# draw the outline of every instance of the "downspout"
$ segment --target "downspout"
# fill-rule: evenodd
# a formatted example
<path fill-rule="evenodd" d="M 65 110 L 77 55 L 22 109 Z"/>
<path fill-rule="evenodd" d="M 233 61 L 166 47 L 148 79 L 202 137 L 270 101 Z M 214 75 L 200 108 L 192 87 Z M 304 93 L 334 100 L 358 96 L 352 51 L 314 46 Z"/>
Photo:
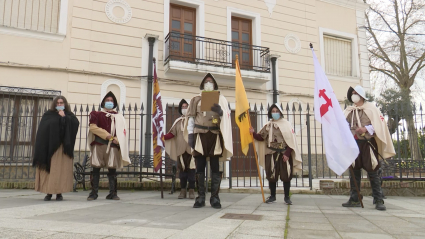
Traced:
<path fill-rule="evenodd" d="M 148 80 L 147 94 L 146 115 L 146 121 L 145 142 L 145 147 L 144 156 L 145 162 L 149 163 L 151 156 L 150 151 L 151 153 L 152 140 L 151 142 L 152 134 L 152 95 L 153 73 L 153 49 L 156 38 L 154 37 L 148 37 L 149 47 L 148 71 L 148 75 L 147 82 Z"/>
<path fill-rule="evenodd" d="M 277 89 L 277 76 L 276 62 L 278 57 L 281 57 L 278 55 L 271 55 L 272 70 L 272 74 L 273 92 L 273 103 L 278 103 L 278 99 L 279 93 Z"/>

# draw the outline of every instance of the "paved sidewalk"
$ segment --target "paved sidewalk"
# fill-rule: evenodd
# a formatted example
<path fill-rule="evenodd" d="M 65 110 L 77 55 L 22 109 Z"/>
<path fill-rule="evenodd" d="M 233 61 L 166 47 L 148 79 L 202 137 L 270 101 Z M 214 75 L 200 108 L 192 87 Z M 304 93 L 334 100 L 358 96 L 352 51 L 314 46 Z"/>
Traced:
<path fill-rule="evenodd" d="M 200 209 L 192 209 L 193 199 L 177 200 L 177 194 L 172 195 L 166 194 L 164 199 L 160 199 L 160 192 L 132 191 L 119 191 L 120 201 L 105 200 L 106 191 L 102 191 L 98 200 L 91 202 L 85 201 L 89 192 L 66 193 L 62 202 L 43 202 L 44 196 L 31 190 L 0 190 L 0 238 L 76 238 L 80 239 L 91 238 L 196 238 L 285 238 L 285 233 L 288 238 L 425 238 L 425 201 L 421 198 L 391 197 L 384 202 L 388 209 L 385 213 L 375 210 L 370 197 L 364 198 L 365 208 L 348 209 L 340 206 L 348 198 L 344 196 L 308 195 L 301 194 L 292 196 L 293 205 L 289 207 L 283 204 L 283 195 L 278 194 L 276 203 L 270 204 L 262 203 L 260 194 L 221 193 L 223 209 L 219 210 L 213 209 L 208 205 Z M 261 220 L 222 219 L 222 216 L 228 213 L 262 215 Z"/>

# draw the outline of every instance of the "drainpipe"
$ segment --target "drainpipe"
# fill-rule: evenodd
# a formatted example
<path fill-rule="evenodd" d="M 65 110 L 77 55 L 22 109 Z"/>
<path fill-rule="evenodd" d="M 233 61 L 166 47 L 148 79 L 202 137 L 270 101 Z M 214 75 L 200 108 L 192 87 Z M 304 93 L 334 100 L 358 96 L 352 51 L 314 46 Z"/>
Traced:
<path fill-rule="evenodd" d="M 152 137 L 152 99 L 153 71 L 153 49 L 156 38 L 156 37 L 151 36 L 153 37 L 148 37 L 149 47 L 148 71 L 148 76 L 147 80 L 148 80 L 147 94 L 146 115 L 146 122 L 145 141 L 145 145 L 144 158 L 146 159 L 150 159 L 151 155 L 150 155 L 152 143 L 151 139 Z M 149 160 L 144 161 L 148 163 L 149 163 Z"/>
<path fill-rule="evenodd" d="M 277 59 L 281 56 L 272 54 L 271 56 L 272 70 L 272 74 L 273 92 L 273 103 L 278 103 L 278 98 L 279 94 L 277 88 L 277 76 L 276 71 L 277 71 L 276 67 L 276 63 Z"/>

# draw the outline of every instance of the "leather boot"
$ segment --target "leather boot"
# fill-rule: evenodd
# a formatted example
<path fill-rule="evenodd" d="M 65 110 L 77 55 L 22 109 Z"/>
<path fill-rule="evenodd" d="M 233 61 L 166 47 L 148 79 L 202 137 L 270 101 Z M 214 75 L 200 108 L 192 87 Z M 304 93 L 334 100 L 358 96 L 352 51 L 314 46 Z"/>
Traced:
<path fill-rule="evenodd" d="M 192 207 L 196 208 L 200 208 L 205 206 L 205 172 L 200 172 L 202 173 L 197 173 L 196 175 L 198 182 L 198 197 L 196 197 L 194 206 Z"/>
<path fill-rule="evenodd" d="M 110 170 L 110 171 L 107 176 L 108 176 L 109 184 L 109 193 L 106 197 L 106 199 L 113 200 L 120 200 L 120 199 L 117 195 L 117 182 L 116 171 L 114 170 Z"/>
<path fill-rule="evenodd" d="M 189 199 L 195 199 L 194 189 L 189 189 Z"/>
<path fill-rule="evenodd" d="M 89 201 L 95 200 L 98 198 L 98 194 L 100 175 L 100 168 L 93 168 L 93 170 L 90 176 L 90 181 L 92 189 L 92 190 L 90 193 L 88 198 L 86 199 Z"/>
<path fill-rule="evenodd" d="M 221 207 L 221 205 L 219 195 L 220 187 L 222 176 L 222 172 L 217 172 L 219 173 L 212 173 L 211 193 L 210 202 L 211 206 L 216 209 L 220 209 Z"/>
<path fill-rule="evenodd" d="M 186 189 L 181 189 L 180 194 L 178 197 L 178 199 L 185 199 L 187 197 L 186 193 Z"/>
<path fill-rule="evenodd" d="M 292 205 L 292 201 L 290 199 L 290 195 L 289 197 L 290 192 L 290 188 L 291 184 L 290 182 L 284 182 L 284 190 L 285 196 L 284 200 L 287 205 Z"/>
<path fill-rule="evenodd" d="M 276 182 L 269 182 L 269 186 L 271 194 L 268 198 L 267 197 L 266 203 L 271 203 L 275 201 L 276 201 Z"/>
<path fill-rule="evenodd" d="M 368 172 L 369 179 L 371 184 L 372 191 L 372 195 L 374 199 L 375 208 L 378 210 L 386 210 L 386 206 L 384 204 L 382 190 L 381 185 L 381 181 L 377 172 Z"/>
<path fill-rule="evenodd" d="M 356 181 L 360 193 L 361 179 L 361 170 L 353 170 L 354 174 L 355 175 L 350 175 L 350 196 L 349 200 L 345 203 L 342 204 L 343 207 L 361 207 L 360 201 L 359 201 L 357 192 L 355 184 L 355 180 Z M 361 198 L 363 198 L 362 194 L 361 196 L 360 194 Z"/>

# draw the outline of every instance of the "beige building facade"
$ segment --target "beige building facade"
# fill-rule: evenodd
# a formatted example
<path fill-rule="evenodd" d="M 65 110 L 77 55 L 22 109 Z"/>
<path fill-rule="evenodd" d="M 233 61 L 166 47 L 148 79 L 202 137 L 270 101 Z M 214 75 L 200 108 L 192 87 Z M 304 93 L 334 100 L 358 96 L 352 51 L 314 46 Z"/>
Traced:
<path fill-rule="evenodd" d="M 265 105 L 273 103 L 273 74 L 276 73 L 276 89 L 279 102 L 305 106 L 313 101 L 314 79 L 313 61 L 309 43 L 313 44 L 316 53 L 331 82 L 338 99 L 343 101 L 348 87 L 361 84 L 370 92 L 369 67 L 364 26 L 364 13 L 368 6 L 360 0 L 142 0 L 0 0 L 0 92 L 1 108 L 14 95 L 31 94 L 33 98 L 48 99 L 57 94 L 63 94 L 71 104 L 97 105 L 105 93 L 110 90 L 114 92 L 121 104 L 147 104 L 147 81 L 150 49 L 149 40 L 153 41 L 151 52 L 157 60 L 157 70 L 163 103 L 178 104 L 181 98 L 189 99 L 199 92 L 199 83 L 208 71 L 216 77 L 221 91 L 234 107 L 234 59 L 237 54 L 241 62 L 242 75 L 250 102 Z M 272 62 L 275 58 L 276 62 L 274 69 Z"/>

